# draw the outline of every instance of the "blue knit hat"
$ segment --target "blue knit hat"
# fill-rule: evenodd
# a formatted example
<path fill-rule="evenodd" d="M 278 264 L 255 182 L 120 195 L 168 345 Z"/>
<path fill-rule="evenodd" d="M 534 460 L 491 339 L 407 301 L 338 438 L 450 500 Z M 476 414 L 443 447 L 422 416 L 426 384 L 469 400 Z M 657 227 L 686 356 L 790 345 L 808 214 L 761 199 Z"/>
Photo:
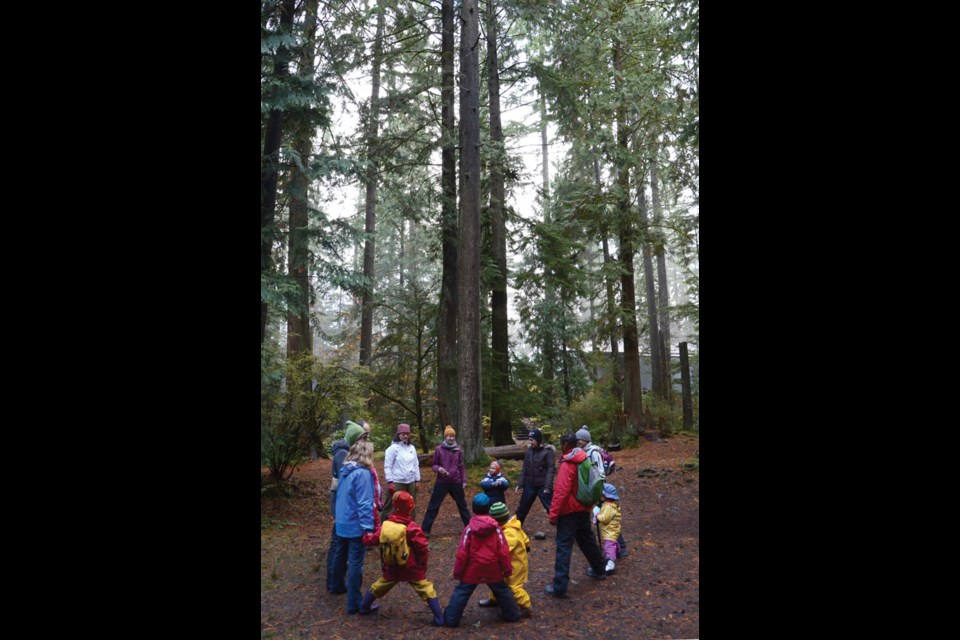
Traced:
<path fill-rule="evenodd" d="M 587 442 L 591 442 L 591 435 L 584 424 L 575 434 L 578 440 L 584 440 Z"/>
<path fill-rule="evenodd" d="M 472 504 L 473 512 L 478 515 L 488 513 L 491 504 L 490 499 L 485 493 L 479 493 L 473 499 Z"/>

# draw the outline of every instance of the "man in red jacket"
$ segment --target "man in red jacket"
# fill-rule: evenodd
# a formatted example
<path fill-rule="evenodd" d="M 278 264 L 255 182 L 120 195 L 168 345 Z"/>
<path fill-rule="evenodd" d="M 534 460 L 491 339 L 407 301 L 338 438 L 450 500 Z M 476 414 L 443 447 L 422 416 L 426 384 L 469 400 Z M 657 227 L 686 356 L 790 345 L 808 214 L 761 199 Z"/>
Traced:
<path fill-rule="evenodd" d="M 545 593 L 555 597 L 565 597 L 569 581 L 569 569 L 574 539 L 591 565 L 586 574 L 599 580 L 605 578 L 605 561 L 592 531 L 590 519 L 591 507 L 582 505 L 576 498 L 578 480 L 577 475 L 578 464 L 587 458 L 585 451 L 576 447 L 576 436 L 572 433 L 567 433 L 562 436 L 563 455 L 554 486 L 554 491 L 549 514 L 550 525 L 557 525 L 555 571 L 553 582 L 545 587 Z"/>
<path fill-rule="evenodd" d="M 445 626 L 457 627 L 467 603 L 478 584 L 486 584 L 494 594 L 500 607 L 503 619 L 509 622 L 515 622 L 522 616 L 511 590 L 503 580 L 513 572 L 509 547 L 496 520 L 488 515 L 491 499 L 485 494 L 477 494 L 473 500 L 473 516 L 460 538 L 454 568 L 454 578 L 460 581 L 454 591 L 444 612 Z"/>

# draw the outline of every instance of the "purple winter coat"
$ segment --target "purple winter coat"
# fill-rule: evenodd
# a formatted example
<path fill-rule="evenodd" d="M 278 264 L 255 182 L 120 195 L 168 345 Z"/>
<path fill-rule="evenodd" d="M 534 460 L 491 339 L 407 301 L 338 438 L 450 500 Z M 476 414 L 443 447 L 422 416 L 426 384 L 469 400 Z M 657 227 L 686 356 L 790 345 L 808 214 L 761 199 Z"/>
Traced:
<path fill-rule="evenodd" d="M 453 449 L 448 448 L 442 443 L 436 446 L 432 467 L 437 474 L 437 483 L 465 484 L 467 479 L 463 455 L 459 445 L 455 445 Z M 441 467 L 445 468 L 449 475 L 438 473 Z"/>

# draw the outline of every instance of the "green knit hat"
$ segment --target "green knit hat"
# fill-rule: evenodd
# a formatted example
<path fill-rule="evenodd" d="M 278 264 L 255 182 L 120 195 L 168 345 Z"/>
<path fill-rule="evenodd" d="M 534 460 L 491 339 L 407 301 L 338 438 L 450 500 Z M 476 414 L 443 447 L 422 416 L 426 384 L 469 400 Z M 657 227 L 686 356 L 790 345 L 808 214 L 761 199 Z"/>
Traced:
<path fill-rule="evenodd" d="M 365 432 L 363 427 L 349 420 L 346 424 L 345 439 L 349 447 L 352 447 L 356 442 Z"/>
<path fill-rule="evenodd" d="M 500 523 L 503 523 L 507 521 L 511 515 L 508 506 L 502 502 L 496 502 L 489 508 L 489 515 Z"/>

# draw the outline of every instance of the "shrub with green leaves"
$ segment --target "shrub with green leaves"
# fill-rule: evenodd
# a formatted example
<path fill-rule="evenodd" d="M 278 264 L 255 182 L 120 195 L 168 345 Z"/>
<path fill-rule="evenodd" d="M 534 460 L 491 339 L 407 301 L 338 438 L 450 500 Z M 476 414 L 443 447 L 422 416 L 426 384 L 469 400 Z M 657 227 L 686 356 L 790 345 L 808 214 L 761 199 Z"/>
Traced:
<path fill-rule="evenodd" d="M 620 409 L 619 401 L 614 397 L 609 382 L 612 377 L 606 376 L 591 387 L 585 395 L 573 402 L 556 427 L 563 432 L 575 432 L 583 425 L 587 425 L 593 442 L 601 446 L 606 442 L 609 433 L 612 420 Z"/>
<path fill-rule="evenodd" d="M 365 400 L 365 392 L 359 370 L 334 363 L 323 363 L 311 355 L 298 355 L 288 360 L 271 362 L 262 357 L 261 378 L 261 466 L 267 466 L 273 478 L 281 480 L 289 469 L 290 474 L 309 452 L 311 446 L 322 447 L 322 439 L 339 423 L 342 415 L 353 415 L 362 410 Z"/>

